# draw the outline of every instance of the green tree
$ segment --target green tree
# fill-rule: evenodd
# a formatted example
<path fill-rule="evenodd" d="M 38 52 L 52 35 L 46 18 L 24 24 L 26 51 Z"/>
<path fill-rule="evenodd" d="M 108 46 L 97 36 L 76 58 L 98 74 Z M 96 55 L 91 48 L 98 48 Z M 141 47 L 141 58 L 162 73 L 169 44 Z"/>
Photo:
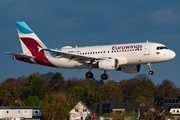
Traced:
<path fill-rule="evenodd" d="M 143 96 L 138 96 L 135 100 L 134 98 L 134 102 L 139 103 L 146 103 L 146 98 Z"/>
<path fill-rule="evenodd" d="M 50 90 L 52 90 L 50 91 L 54 93 L 54 94 L 59 92 L 60 91 L 64 89 L 63 85 L 64 85 L 65 82 L 63 77 L 62 74 L 57 72 L 58 73 L 53 73 L 53 74 L 50 80 L 49 81 L 49 85 L 48 85 Z"/>
<path fill-rule="evenodd" d="M 120 118 L 121 119 L 125 120 L 123 119 L 128 120 L 136 120 L 137 116 L 138 118 L 138 113 L 137 113 L 133 111 L 129 113 L 128 114 L 126 110 Z"/>
<path fill-rule="evenodd" d="M 105 85 L 100 87 L 99 91 L 98 91 L 102 99 L 102 100 L 115 101 L 123 101 L 123 95 L 122 90 L 118 87 L 118 83 L 117 83 L 112 80 L 108 80 L 106 84 Z"/>
<path fill-rule="evenodd" d="M 140 96 L 144 96 L 149 103 L 153 102 L 151 101 L 154 100 L 154 95 L 156 88 L 152 80 L 150 80 L 150 79 L 147 75 L 143 74 L 141 75 L 140 73 L 139 75 L 135 77 L 135 78 L 139 80 L 139 83 L 138 81 L 134 87 L 134 90 L 132 92 L 130 97 L 132 98 L 130 99 L 134 99 Z"/>
<path fill-rule="evenodd" d="M 53 96 L 51 103 L 50 100 L 45 103 L 42 110 L 43 117 L 47 120 L 53 120 L 51 119 L 55 120 L 53 119 L 57 120 L 61 120 L 65 118 L 68 118 L 69 116 L 70 107 L 68 103 L 65 99 L 61 94 L 55 94 L 54 97 Z"/>
<path fill-rule="evenodd" d="M 2 82 L 1 81 L 0 88 L 0 100 L 3 101 L 2 105 L 6 105 L 10 106 L 16 104 L 15 101 L 19 99 L 20 91 L 20 85 L 19 81 L 14 78 L 9 78 L 7 79 Z"/>
<path fill-rule="evenodd" d="M 39 73 L 34 73 L 30 75 L 29 76 L 25 81 L 24 85 L 21 86 L 21 92 L 22 90 L 21 98 L 23 99 L 27 99 L 28 96 L 35 96 L 39 98 L 41 101 L 44 97 L 45 99 L 45 97 L 47 90 L 48 82 L 44 79 L 42 77 Z"/>
<path fill-rule="evenodd" d="M 160 95 L 158 96 L 154 99 L 154 104 L 157 110 L 158 110 L 158 115 L 160 113 L 161 107 L 162 107 L 164 103 L 164 99 L 163 96 Z"/>
<path fill-rule="evenodd" d="M 89 106 L 93 105 L 95 101 L 96 102 L 97 102 L 101 101 L 100 96 L 98 92 L 95 92 L 94 88 L 91 86 L 86 85 L 88 84 L 81 84 L 83 85 L 76 86 L 69 90 L 69 93 L 79 96 L 80 100 L 84 100 L 83 101 L 85 100 L 86 105 Z"/>
<path fill-rule="evenodd" d="M 41 101 L 38 97 L 34 96 L 30 96 L 25 100 L 25 104 L 31 107 L 41 107 Z"/>

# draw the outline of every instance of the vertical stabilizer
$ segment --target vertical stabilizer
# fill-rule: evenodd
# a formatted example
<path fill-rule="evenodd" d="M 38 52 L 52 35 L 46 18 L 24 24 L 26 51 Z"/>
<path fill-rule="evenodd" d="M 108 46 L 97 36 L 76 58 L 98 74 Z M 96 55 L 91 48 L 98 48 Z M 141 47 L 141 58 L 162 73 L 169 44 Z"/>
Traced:
<path fill-rule="evenodd" d="M 23 52 L 24 53 L 28 54 L 34 52 L 40 51 L 44 48 L 47 48 L 42 42 L 36 35 L 29 27 L 25 22 L 16 22 L 16 25 L 19 37 Z"/>

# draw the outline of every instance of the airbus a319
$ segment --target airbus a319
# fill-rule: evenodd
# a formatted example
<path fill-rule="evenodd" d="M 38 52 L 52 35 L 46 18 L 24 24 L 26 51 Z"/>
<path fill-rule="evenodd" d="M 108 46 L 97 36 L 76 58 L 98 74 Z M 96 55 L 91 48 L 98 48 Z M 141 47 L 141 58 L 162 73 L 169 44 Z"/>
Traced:
<path fill-rule="evenodd" d="M 12 53 L 10 52 L 6 52 L 7 54 L 14 55 L 14 59 L 25 62 L 35 64 L 58 68 L 77 69 L 88 69 L 88 72 L 85 74 L 86 78 L 92 78 L 93 76 L 92 69 L 100 69 L 105 71 L 101 76 L 101 79 L 105 80 L 108 79 L 108 74 L 107 76 L 106 71 L 110 71 L 114 70 L 121 71 L 125 73 L 135 73 L 139 72 L 142 64 L 147 64 L 149 68 L 149 74 L 153 76 L 152 65 L 154 63 L 164 62 L 172 59 L 177 55 L 172 50 L 168 49 L 165 45 L 158 43 L 147 42 L 137 43 L 124 44 L 106 45 L 99 46 L 81 47 L 77 47 L 66 46 L 59 49 L 53 49 L 46 47 L 40 39 L 36 35 L 28 26 L 25 22 L 16 22 L 16 25 L 23 53 L 19 54 Z"/>

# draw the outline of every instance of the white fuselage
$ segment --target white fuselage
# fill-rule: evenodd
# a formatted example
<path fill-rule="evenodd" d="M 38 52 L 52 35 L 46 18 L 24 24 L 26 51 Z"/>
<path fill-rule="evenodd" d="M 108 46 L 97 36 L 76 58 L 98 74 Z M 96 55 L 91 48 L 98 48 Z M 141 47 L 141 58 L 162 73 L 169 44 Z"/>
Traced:
<path fill-rule="evenodd" d="M 165 45 L 157 43 L 153 43 L 149 42 L 150 43 L 142 43 L 122 44 L 110 45 L 98 46 L 86 47 L 66 48 L 62 48 L 61 51 L 66 52 L 68 52 L 74 54 L 79 54 L 79 55 L 96 57 L 107 58 L 111 57 L 112 58 L 124 57 L 128 60 L 127 61 L 126 65 L 137 65 L 151 63 L 155 63 L 167 61 L 174 58 L 175 57 L 175 53 L 171 50 L 166 48 L 166 49 L 157 49 L 157 47 L 163 47 L 165 48 Z M 56 66 L 60 68 L 68 68 L 72 69 L 73 68 L 87 68 L 87 67 L 76 61 L 71 60 L 64 58 L 58 58 L 48 57 L 49 60 Z"/>

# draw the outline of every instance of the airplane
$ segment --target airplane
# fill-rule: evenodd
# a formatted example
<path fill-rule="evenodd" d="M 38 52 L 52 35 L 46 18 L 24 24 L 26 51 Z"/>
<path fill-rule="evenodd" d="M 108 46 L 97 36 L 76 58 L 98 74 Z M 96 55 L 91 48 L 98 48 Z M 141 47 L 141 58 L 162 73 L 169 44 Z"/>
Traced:
<path fill-rule="evenodd" d="M 13 59 L 29 63 L 41 65 L 58 68 L 77 69 L 88 69 L 89 71 L 85 74 L 86 78 L 92 78 L 93 76 L 92 69 L 97 69 L 104 70 L 104 72 L 101 76 L 101 80 L 106 80 L 109 78 L 105 71 L 110 71 L 114 70 L 121 71 L 125 73 L 135 73 L 139 72 L 142 64 L 147 64 L 149 68 L 149 74 L 152 75 L 155 73 L 152 70 L 152 64 L 167 61 L 172 59 L 176 56 L 175 52 L 169 49 L 164 45 L 159 43 L 149 42 L 148 41 L 140 43 L 121 44 L 109 45 L 94 46 L 84 47 L 77 47 L 65 46 L 60 49 L 53 49 L 46 47 L 43 43 L 29 27 L 25 22 L 16 22 L 16 25 L 21 45 L 23 53 L 17 54 L 9 52 L 4 52 L 7 54 L 13 55 Z"/>

